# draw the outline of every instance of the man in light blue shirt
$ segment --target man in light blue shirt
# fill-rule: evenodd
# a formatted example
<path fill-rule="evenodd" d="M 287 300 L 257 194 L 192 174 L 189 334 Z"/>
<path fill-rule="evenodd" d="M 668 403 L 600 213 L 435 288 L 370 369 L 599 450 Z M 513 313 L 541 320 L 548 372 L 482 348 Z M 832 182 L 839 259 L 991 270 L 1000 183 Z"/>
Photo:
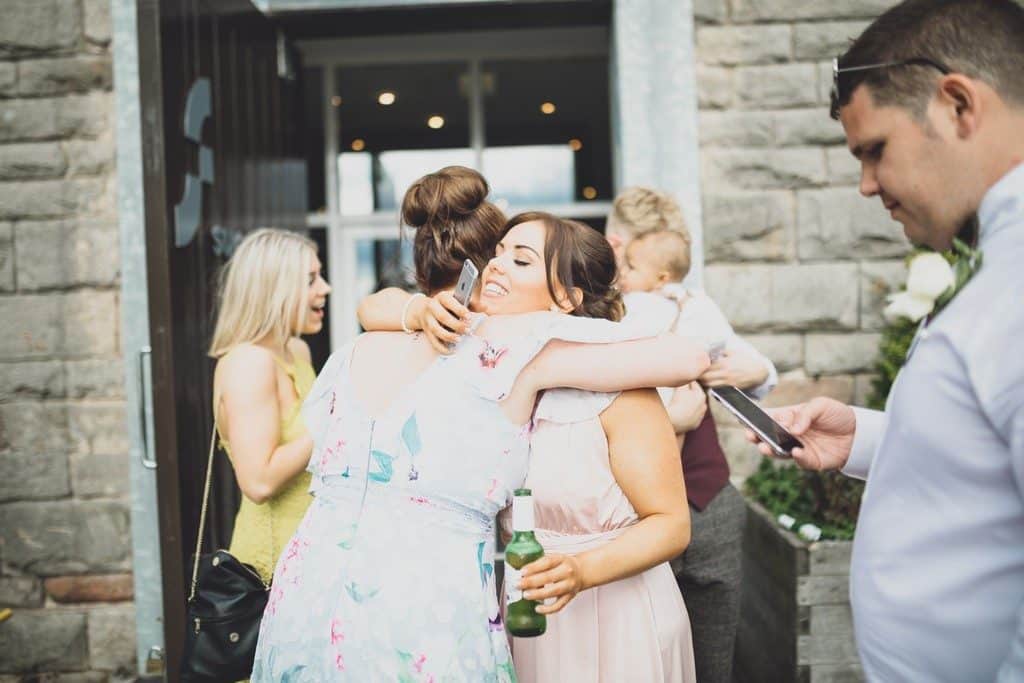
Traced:
<path fill-rule="evenodd" d="M 867 479 L 851 565 L 851 596 L 858 647 L 870 681 L 1024 681 L 1024 9 L 1012 0 L 908 0 L 881 15 L 836 62 L 832 111 L 843 123 L 849 148 L 862 166 L 861 193 L 879 197 L 914 243 L 945 251 L 959 234 L 983 253 L 983 265 L 941 311 L 932 311 L 892 389 L 886 412 L 854 409 L 826 397 L 775 411 L 774 416 L 805 444 L 792 452 L 799 465 L 814 469 L 842 468 L 846 474 Z"/>

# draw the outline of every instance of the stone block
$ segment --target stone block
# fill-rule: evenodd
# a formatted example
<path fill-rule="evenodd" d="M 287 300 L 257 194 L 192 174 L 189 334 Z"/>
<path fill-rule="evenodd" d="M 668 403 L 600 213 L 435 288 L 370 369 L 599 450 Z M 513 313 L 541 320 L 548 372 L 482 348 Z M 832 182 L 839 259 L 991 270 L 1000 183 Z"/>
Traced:
<path fill-rule="evenodd" d="M 115 574 L 54 577 L 45 580 L 44 584 L 47 595 L 57 603 L 112 602 L 122 602 L 131 600 L 133 596 L 133 576 L 129 573 Z"/>
<path fill-rule="evenodd" d="M 696 47 L 698 60 L 705 64 L 730 65 L 775 63 L 789 60 L 791 55 L 792 33 L 789 25 L 779 24 L 760 26 L 711 26 L 699 28 L 696 32 Z"/>
<path fill-rule="evenodd" d="M 104 501 L 69 501 L 11 503 L 0 506 L 0 538 L 3 542 L 5 561 L 20 570 L 46 577 L 89 572 L 123 572 L 130 567 L 131 552 L 128 505 L 120 502 Z"/>
<path fill-rule="evenodd" d="M 878 375 L 870 374 L 861 374 L 855 376 L 853 405 L 863 407 L 868 407 L 868 402 L 874 391 L 873 384 Z"/>
<path fill-rule="evenodd" d="M 125 378 L 124 361 L 119 358 L 115 359 L 93 359 L 78 361 L 72 361 L 65 364 L 65 382 L 67 397 L 72 398 L 124 398 Z"/>
<path fill-rule="evenodd" d="M 731 188 L 740 189 L 790 189 L 820 186 L 825 183 L 827 178 L 824 161 L 824 154 L 820 148 L 788 148 L 784 149 L 705 149 L 702 155 L 702 178 L 707 188 L 713 188 L 717 191 Z"/>
<path fill-rule="evenodd" d="M 907 269 L 904 260 L 865 262 L 861 263 L 861 287 L 860 306 L 861 328 L 865 330 L 878 330 L 883 328 L 886 322 L 882 314 L 887 302 L 888 294 L 902 289 L 906 284 Z"/>
<path fill-rule="evenodd" d="M 19 63 L 18 77 L 18 93 L 22 95 L 37 96 L 87 92 L 91 90 L 109 90 L 112 84 L 112 71 L 110 58 L 106 56 L 77 56 L 75 57 L 32 60 L 26 60 Z"/>
<path fill-rule="evenodd" d="M 89 42 L 99 45 L 106 45 L 110 43 L 111 37 L 111 18 L 110 9 L 111 3 L 107 0 L 83 0 L 83 32 L 85 37 Z"/>
<path fill-rule="evenodd" d="M 800 369 L 781 374 L 778 386 L 762 401 L 766 407 L 776 407 L 805 402 L 817 396 L 826 396 L 848 403 L 852 400 L 854 382 L 852 377 L 843 375 L 825 376 L 810 378 Z"/>
<path fill-rule="evenodd" d="M 30 576 L 0 576 L 0 607 L 11 607 L 26 608 L 42 606 L 43 601 L 42 585 L 37 578 Z"/>
<path fill-rule="evenodd" d="M 773 279 L 772 267 L 761 265 L 713 265 L 706 266 L 704 279 L 706 291 L 714 299 L 733 326 L 742 329 L 768 328 L 774 320 L 771 309 L 774 298 L 771 292 Z"/>
<path fill-rule="evenodd" d="M 126 454 L 130 447 L 126 431 L 125 403 L 121 401 L 105 401 L 82 403 L 74 402 L 67 405 L 69 441 L 67 447 L 70 452 L 77 454 Z"/>
<path fill-rule="evenodd" d="M 22 222 L 16 226 L 16 258 L 18 265 L 18 284 L 21 291 L 70 288 L 84 286 L 113 287 L 119 282 L 119 231 L 114 220 L 93 220 L 85 219 L 80 221 Z"/>
<path fill-rule="evenodd" d="M 796 59 L 810 61 L 829 60 L 841 54 L 845 53 L 854 39 L 861 34 L 869 23 L 864 21 L 825 21 L 827 22 L 799 23 L 794 25 L 794 55 Z"/>
<path fill-rule="evenodd" d="M 17 68 L 15 63 L 11 62 L 0 62 L 0 96 L 11 96 L 15 91 L 17 83 Z"/>
<path fill-rule="evenodd" d="M 768 192 L 739 192 L 705 195 L 703 211 L 705 256 L 708 262 L 727 260 L 783 260 L 794 254 L 793 202 L 790 193 L 781 191 Z"/>
<path fill-rule="evenodd" d="M 67 496 L 71 493 L 68 454 L 64 451 L 32 451 L 20 450 L 0 451 L 0 502 L 24 500 L 48 500 Z M 33 425 L 38 430 L 42 425 Z"/>
<path fill-rule="evenodd" d="M 94 137 L 112 128 L 113 102 L 112 93 L 95 92 L 85 95 L 76 95 L 53 98 L 44 98 L 0 100 L 0 142 L 42 140 L 75 136 Z"/>
<path fill-rule="evenodd" d="M 811 64 L 786 64 L 782 65 L 737 67 L 735 76 L 737 105 L 742 109 L 792 108 L 818 104 L 818 84 L 815 66 Z"/>
<path fill-rule="evenodd" d="M 741 266 L 711 265 L 706 269 L 705 278 L 707 290 L 720 305 L 727 318 L 739 329 L 759 330 L 854 329 L 858 321 L 857 264 L 768 265 L 753 265 Z"/>
<path fill-rule="evenodd" d="M 136 674 L 135 648 L 136 640 L 134 607 L 130 605 L 91 609 L 88 614 L 88 626 L 90 661 L 92 668 L 113 672 L 123 676 Z"/>
<path fill-rule="evenodd" d="M 744 335 L 745 340 L 774 363 L 778 372 L 785 372 L 803 366 L 804 360 L 804 342 L 802 336 L 794 334 L 762 334 L 760 335 Z"/>
<path fill-rule="evenodd" d="M 810 375 L 852 373 L 870 370 L 876 360 L 881 335 L 870 333 L 848 333 L 846 334 L 808 334 L 806 338 L 805 366 L 806 372 Z"/>
<path fill-rule="evenodd" d="M 0 292 L 14 291 L 15 287 L 14 252 L 14 243 L 13 239 L 14 233 L 13 225 L 9 223 L 0 222 Z"/>
<path fill-rule="evenodd" d="M 116 149 L 111 134 L 108 132 L 93 140 L 81 140 L 77 139 L 64 142 L 62 146 L 67 159 L 69 176 L 77 176 L 96 175 L 110 173 L 114 170 Z"/>
<path fill-rule="evenodd" d="M 825 150 L 829 181 L 829 185 L 851 185 L 857 188 L 860 184 L 861 172 L 860 164 L 853 156 L 845 145 L 841 147 L 830 147 Z"/>
<path fill-rule="evenodd" d="M 0 449 L 6 449 L 23 454 L 67 453 L 69 440 L 67 409 L 64 403 L 31 401 L 0 404 L 0 422 L 4 426 L 0 436 Z"/>
<path fill-rule="evenodd" d="M 698 90 L 698 104 L 701 109 L 723 109 L 732 106 L 734 92 L 733 81 L 733 70 L 729 68 L 698 66 L 696 68 L 696 78 Z"/>
<path fill-rule="evenodd" d="M 842 19 L 873 19 L 890 7 L 897 3 L 893 0 L 849 0 L 839 3 L 814 3 L 803 0 L 735 0 L 732 4 L 732 19 L 737 22 L 746 22 L 823 19 L 827 20 Z"/>
<path fill-rule="evenodd" d="M 75 454 L 70 456 L 71 480 L 71 488 L 75 497 L 80 499 L 97 498 L 127 498 L 130 494 L 130 466 L 128 453 L 112 454 L 98 453 L 96 454 Z"/>
<path fill-rule="evenodd" d="M 89 211 L 103 195 L 104 183 L 98 179 L 77 179 L 43 180 L 0 183 L 0 218 L 13 219 L 40 219 L 66 217 Z"/>
<path fill-rule="evenodd" d="M 56 142 L 0 145 L 0 180 L 27 180 L 47 178 L 57 178 L 63 175 L 68 166 L 67 162 L 62 151 Z"/>
<path fill-rule="evenodd" d="M 696 23 L 722 23 L 728 16 L 728 9 L 726 0 L 694 0 L 693 5 L 694 18 Z"/>
<path fill-rule="evenodd" d="M 841 634 L 830 636 L 804 635 L 798 637 L 797 650 L 797 660 L 799 665 L 809 665 L 813 668 L 821 664 L 855 663 L 859 661 L 855 641 L 851 634 Z"/>
<path fill-rule="evenodd" d="M 43 610 L 18 610 L 0 626 L 0 673 L 19 673 L 85 670 L 88 665 L 87 622 L 85 615 L 79 612 L 47 609 Z"/>
<path fill-rule="evenodd" d="M 9 333 L 0 336 L 0 360 L 16 360 L 58 356 L 69 358 L 111 355 L 118 352 L 118 329 L 119 321 L 116 291 L 83 290 L 67 294 L 53 294 L 0 297 L 0 319 L 9 325 Z"/>
<path fill-rule="evenodd" d="M 766 147 L 775 145 L 774 124 L 773 116 L 768 112 L 756 112 L 707 110 L 699 112 L 699 124 L 700 146 L 705 147 Z"/>
<path fill-rule="evenodd" d="M 812 109 L 786 110 L 774 113 L 775 138 L 779 146 L 823 145 L 840 144 L 846 140 L 841 124 L 829 117 L 827 109 L 822 106 Z"/>
<path fill-rule="evenodd" d="M 80 31 L 78 3 L 65 0 L 4 0 L 4 17 L 0 25 L 0 56 L 18 56 L 51 53 L 65 53 L 73 50 L 76 45 Z"/>
<path fill-rule="evenodd" d="M 816 66 L 818 77 L 817 83 L 818 103 L 829 107 L 831 101 L 832 77 L 832 68 L 831 59 L 826 62 L 819 62 Z"/>
<path fill-rule="evenodd" d="M 856 258 L 880 258 L 901 256 L 907 253 L 908 245 L 900 225 L 891 219 L 878 198 L 863 198 L 855 189 L 826 189 L 801 191 L 797 193 L 798 249 L 801 260 Z"/>

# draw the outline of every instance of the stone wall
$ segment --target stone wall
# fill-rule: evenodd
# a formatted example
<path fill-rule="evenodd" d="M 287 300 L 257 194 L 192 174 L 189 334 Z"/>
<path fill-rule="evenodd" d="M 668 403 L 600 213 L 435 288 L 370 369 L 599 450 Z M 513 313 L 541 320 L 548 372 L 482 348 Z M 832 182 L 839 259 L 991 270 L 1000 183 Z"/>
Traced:
<path fill-rule="evenodd" d="M 890 286 L 902 284 L 905 273 L 902 260 L 908 248 L 900 225 L 892 221 L 877 198 L 867 199 L 858 194 L 859 166 L 845 147 L 842 127 L 827 116 L 832 60 L 878 14 L 896 3 L 889 0 L 849 0 L 821 3 L 798 0 L 695 0 L 697 65 L 706 272 L 704 285 L 738 330 L 776 362 L 781 376 L 779 386 L 765 403 L 778 406 L 822 394 L 862 405 L 870 387 L 870 369 L 877 349 L 884 296 Z M 734 419 L 715 408 L 736 479 L 743 479 L 757 467 L 759 455 L 745 443 Z"/>
<path fill-rule="evenodd" d="M 128 472 L 123 393 L 123 364 L 119 342 L 119 235 L 116 217 L 109 0 L 4 0 L 0 20 L 0 319 L 4 328 L 0 336 L 0 608 L 11 607 L 12 615 L 0 624 L 0 681 L 12 673 L 54 672 L 44 680 L 105 681 L 134 669 L 134 654 Z"/>

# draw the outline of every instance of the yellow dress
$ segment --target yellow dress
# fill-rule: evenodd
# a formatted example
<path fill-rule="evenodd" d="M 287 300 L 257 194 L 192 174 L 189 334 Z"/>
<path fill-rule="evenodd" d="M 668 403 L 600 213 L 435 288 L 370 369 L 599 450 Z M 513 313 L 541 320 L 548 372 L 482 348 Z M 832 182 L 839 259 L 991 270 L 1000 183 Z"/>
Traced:
<path fill-rule="evenodd" d="M 309 490 L 311 476 L 309 472 L 303 471 L 284 487 L 276 496 L 261 504 L 256 503 L 244 496 L 235 520 L 229 552 L 242 562 L 253 566 L 265 582 L 270 583 L 279 555 L 298 527 L 312 499 Z M 291 366 L 276 358 L 274 359 L 292 380 L 298 399 L 287 413 L 281 416 L 280 445 L 301 437 L 305 430 L 300 414 L 300 409 L 316 378 L 316 374 L 312 366 L 298 358 Z M 220 440 L 226 452 L 230 453 L 227 443 Z"/>

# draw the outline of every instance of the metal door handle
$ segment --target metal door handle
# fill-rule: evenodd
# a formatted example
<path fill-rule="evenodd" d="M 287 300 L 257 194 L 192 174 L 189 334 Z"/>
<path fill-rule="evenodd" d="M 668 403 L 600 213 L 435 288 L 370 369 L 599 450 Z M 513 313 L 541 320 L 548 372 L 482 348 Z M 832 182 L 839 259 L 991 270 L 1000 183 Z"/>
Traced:
<path fill-rule="evenodd" d="M 149 421 L 152 411 L 152 384 L 151 377 L 152 373 L 151 364 L 151 347 L 147 345 L 142 347 L 139 351 L 138 362 L 139 420 L 141 440 L 140 457 L 144 467 L 151 470 L 157 468 L 157 462 L 155 458 L 151 457 Z"/>

